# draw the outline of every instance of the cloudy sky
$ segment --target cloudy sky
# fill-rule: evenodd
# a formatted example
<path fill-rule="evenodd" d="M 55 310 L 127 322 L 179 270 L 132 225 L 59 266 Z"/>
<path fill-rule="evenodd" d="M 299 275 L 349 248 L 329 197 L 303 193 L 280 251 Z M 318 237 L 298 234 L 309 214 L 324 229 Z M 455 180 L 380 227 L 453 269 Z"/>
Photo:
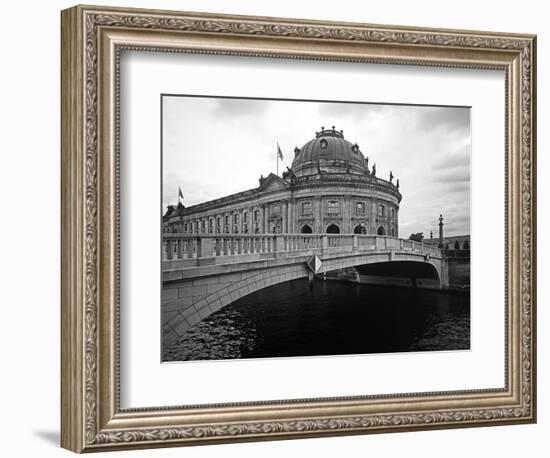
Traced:
<path fill-rule="evenodd" d="M 400 206 L 400 236 L 406 238 L 413 232 L 423 232 L 427 238 L 431 229 L 437 237 L 437 220 L 440 213 L 445 216 L 446 235 L 470 233 L 470 109 L 461 107 L 434 107 L 356 103 L 236 99 L 175 96 L 163 96 L 163 206 L 177 202 L 178 185 L 184 193 L 184 205 L 191 205 L 257 187 L 259 176 L 276 172 L 276 143 L 280 145 L 285 158 L 279 165 L 279 173 L 292 164 L 293 150 L 310 140 L 321 127 L 343 129 L 345 138 L 353 143 L 357 142 L 370 164 L 376 163 L 377 176 L 388 180 L 390 169 L 400 181 L 400 190 L 403 196 Z"/>

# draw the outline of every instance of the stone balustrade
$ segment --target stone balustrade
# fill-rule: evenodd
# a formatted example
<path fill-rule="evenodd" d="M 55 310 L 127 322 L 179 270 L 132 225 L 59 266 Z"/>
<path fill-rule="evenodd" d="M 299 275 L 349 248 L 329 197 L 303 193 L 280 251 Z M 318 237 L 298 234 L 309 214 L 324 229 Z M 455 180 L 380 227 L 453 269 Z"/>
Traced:
<path fill-rule="evenodd" d="M 241 255 L 285 252 L 289 253 L 307 250 L 322 251 L 320 250 L 343 251 L 387 250 L 421 253 L 441 257 L 441 249 L 424 243 L 387 236 L 351 234 L 301 234 L 203 234 L 199 235 L 167 234 L 162 234 L 163 252 L 162 259 L 167 261 L 194 258 L 206 258 Z"/>

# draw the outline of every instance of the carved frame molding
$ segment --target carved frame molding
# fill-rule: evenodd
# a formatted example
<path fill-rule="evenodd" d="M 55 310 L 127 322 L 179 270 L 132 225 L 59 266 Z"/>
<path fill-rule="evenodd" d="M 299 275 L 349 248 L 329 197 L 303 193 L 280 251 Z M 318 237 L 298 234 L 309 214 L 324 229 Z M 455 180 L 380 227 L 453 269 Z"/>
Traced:
<path fill-rule="evenodd" d="M 235 441 L 256 440 L 529 422 L 536 421 L 535 325 L 536 263 L 535 164 L 536 36 L 298 20 L 77 6 L 62 12 L 62 446 L 77 452 Z M 506 233 L 506 387 L 502 390 L 495 389 L 454 392 L 271 401 L 250 403 L 123 410 L 119 407 L 118 344 L 118 117 L 119 57 L 123 48 L 151 52 L 180 52 L 302 59 L 498 69 L 506 71 Z"/>

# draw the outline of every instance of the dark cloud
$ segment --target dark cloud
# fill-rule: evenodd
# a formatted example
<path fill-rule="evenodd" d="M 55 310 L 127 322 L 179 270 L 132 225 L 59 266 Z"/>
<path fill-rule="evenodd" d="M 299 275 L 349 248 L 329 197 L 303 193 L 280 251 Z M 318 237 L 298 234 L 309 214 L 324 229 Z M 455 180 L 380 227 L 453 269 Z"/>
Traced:
<path fill-rule="evenodd" d="M 469 131 L 470 123 L 470 109 L 461 107 L 419 107 L 418 111 L 419 115 L 417 118 L 417 128 L 427 132 L 445 128 L 449 133 L 456 130 L 465 131 Z"/>
<path fill-rule="evenodd" d="M 470 147 L 469 143 L 458 148 L 454 151 L 443 155 L 439 158 L 438 158 L 431 168 L 435 171 L 444 170 L 451 168 L 469 166 L 470 160 Z"/>
<path fill-rule="evenodd" d="M 435 177 L 435 182 L 449 184 L 449 183 L 470 182 L 470 167 L 456 167 L 448 169 L 437 174 L 437 177 Z"/>
<path fill-rule="evenodd" d="M 449 192 L 461 192 L 468 191 L 470 187 L 470 185 L 469 181 L 462 181 L 458 182 L 451 183 L 446 187 L 446 191 Z"/>

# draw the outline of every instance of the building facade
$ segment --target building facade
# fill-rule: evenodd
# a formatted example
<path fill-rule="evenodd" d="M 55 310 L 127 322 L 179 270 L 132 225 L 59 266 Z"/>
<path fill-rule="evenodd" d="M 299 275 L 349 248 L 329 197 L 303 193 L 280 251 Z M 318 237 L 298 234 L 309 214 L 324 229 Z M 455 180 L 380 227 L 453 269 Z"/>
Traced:
<path fill-rule="evenodd" d="M 374 234 L 398 237 L 398 219 L 399 205 L 402 197 L 399 191 L 399 181 L 394 182 L 393 173 L 387 181 L 377 177 L 375 163 L 371 168 L 357 143 L 353 144 L 344 138 L 343 131 L 337 131 L 333 125 L 333 129 L 322 129 L 301 148 L 295 148 L 292 165 L 280 177 L 274 174 L 259 178 L 259 187 L 188 207 L 180 203 L 169 206 L 163 217 L 163 233 L 198 234 L 313 233 L 339 233 Z"/>

